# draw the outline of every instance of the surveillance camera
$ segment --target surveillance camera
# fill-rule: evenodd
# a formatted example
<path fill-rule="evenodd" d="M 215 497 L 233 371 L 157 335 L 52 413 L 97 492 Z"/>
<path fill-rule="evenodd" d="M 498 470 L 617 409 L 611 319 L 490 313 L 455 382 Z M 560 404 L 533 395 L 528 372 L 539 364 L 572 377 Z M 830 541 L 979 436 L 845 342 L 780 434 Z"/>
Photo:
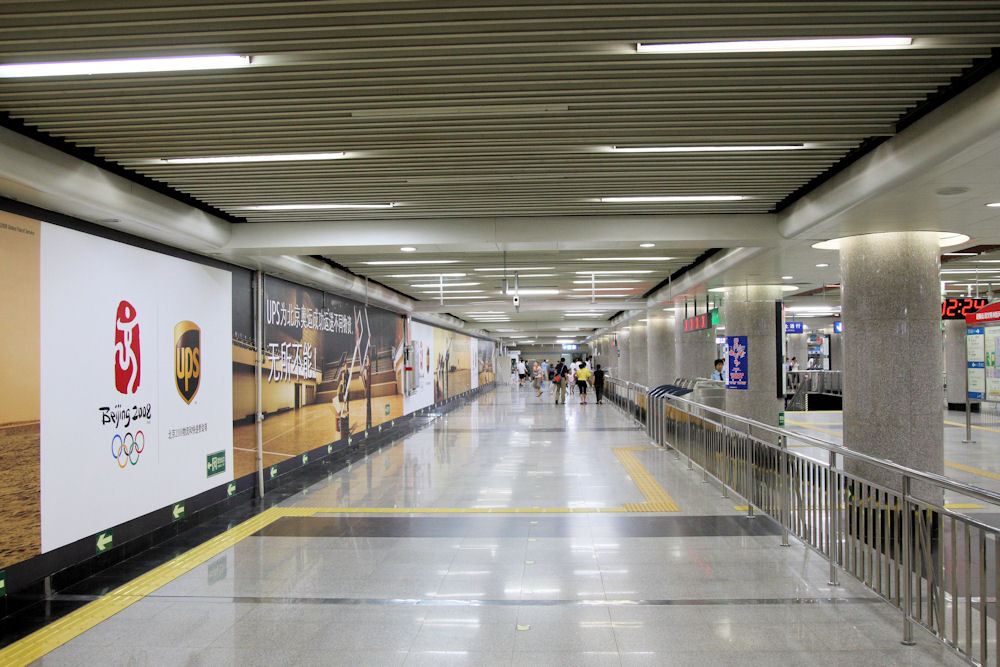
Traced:
<path fill-rule="evenodd" d="M 513 304 L 515 307 L 519 306 L 520 300 L 519 296 L 515 295 L 514 297 L 513 295 Z"/>

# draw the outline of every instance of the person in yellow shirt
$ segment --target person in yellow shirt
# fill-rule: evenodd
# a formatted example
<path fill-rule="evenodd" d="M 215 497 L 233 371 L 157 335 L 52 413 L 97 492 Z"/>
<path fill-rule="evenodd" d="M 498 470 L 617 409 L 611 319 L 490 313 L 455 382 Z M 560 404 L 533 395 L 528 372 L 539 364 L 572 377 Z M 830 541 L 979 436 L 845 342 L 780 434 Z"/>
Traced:
<path fill-rule="evenodd" d="M 588 382 L 592 375 L 585 362 L 581 362 L 576 372 L 576 382 L 581 398 L 581 404 L 586 404 L 586 391 Z"/>

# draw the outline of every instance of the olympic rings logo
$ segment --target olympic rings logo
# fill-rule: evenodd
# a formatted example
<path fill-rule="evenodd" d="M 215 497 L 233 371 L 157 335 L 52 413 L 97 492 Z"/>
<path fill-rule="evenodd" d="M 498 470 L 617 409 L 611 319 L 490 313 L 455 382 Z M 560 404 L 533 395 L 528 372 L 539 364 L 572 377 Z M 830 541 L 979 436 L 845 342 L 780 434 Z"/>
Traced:
<path fill-rule="evenodd" d="M 125 434 L 124 437 L 120 434 L 115 434 L 111 441 L 111 452 L 113 457 L 117 462 L 120 468 L 124 469 L 130 464 L 134 466 L 138 463 L 139 455 L 143 452 L 145 444 L 145 437 L 143 431 L 137 431 L 134 436 L 131 432 Z"/>

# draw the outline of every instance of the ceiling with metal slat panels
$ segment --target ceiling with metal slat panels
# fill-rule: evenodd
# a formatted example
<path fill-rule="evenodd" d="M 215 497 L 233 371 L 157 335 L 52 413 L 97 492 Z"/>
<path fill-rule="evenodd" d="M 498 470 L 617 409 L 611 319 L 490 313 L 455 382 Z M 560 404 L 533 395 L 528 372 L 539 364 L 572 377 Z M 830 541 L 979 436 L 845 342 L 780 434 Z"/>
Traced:
<path fill-rule="evenodd" d="M 339 223 L 452 220 L 456 230 L 476 219 L 537 218 L 584 216 L 749 215 L 767 213 L 869 140 L 893 135 L 898 120 L 1000 47 L 1000 1 L 967 1 L 577 2 L 255 1 L 229 2 L 72 0 L 65 2 L 5 2 L 0 8 L 0 64 L 232 54 L 251 57 L 250 65 L 234 69 L 0 79 L 0 109 L 11 122 L 47 133 L 249 223 Z M 404 259 L 456 260 L 453 264 L 391 266 L 365 263 L 403 258 L 391 233 L 380 248 L 311 251 L 421 301 L 434 300 L 433 289 L 399 274 L 461 273 L 438 282 L 468 282 L 468 302 L 502 295 L 504 273 L 476 272 L 476 268 L 546 266 L 544 270 L 519 270 L 519 287 L 558 290 L 561 298 L 585 294 L 581 270 L 643 270 L 636 282 L 596 284 L 617 300 L 635 299 L 712 248 L 733 246 L 727 239 L 704 238 L 698 243 L 655 239 L 656 247 L 639 249 L 640 238 L 622 226 L 620 243 L 604 243 L 604 256 L 666 256 L 671 260 L 586 260 L 599 252 L 571 234 L 557 242 L 498 243 L 492 252 L 419 247 Z M 752 53 L 644 53 L 637 44 L 882 37 L 912 37 L 906 48 Z M 242 163 L 175 163 L 178 158 L 332 153 L 327 159 Z M 636 197 L 681 198 L 675 201 L 627 201 Z M 784 150 L 745 150 L 774 145 Z"/>

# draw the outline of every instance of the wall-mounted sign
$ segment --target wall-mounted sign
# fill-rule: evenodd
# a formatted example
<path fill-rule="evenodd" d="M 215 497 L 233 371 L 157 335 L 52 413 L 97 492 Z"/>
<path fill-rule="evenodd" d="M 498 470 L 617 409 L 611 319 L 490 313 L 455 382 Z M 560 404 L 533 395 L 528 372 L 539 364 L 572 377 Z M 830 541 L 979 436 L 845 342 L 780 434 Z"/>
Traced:
<path fill-rule="evenodd" d="M 966 315 L 974 313 L 987 305 L 987 299 L 983 298 L 977 298 L 962 297 L 958 298 L 945 298 L 942 303 L 941 310 L 941 319 L 965 319 Z"/>
<path fill-rule="evenodd" d="M 804 332 L 804 322 L 785 322 L 785 334 L 800 334 Z"/>
<path fill-rule="evenodd" d="M 748 390 L 748 336 L 727 336 L 726 340 L 724 373 L 727 380 L 727 389 Z"/>
<path fill-rule="evenodd" d="M 719 313 L 718 309 L 713 309 L 708 312 L 683 319 L 683 330 L 687 332 L 707 329 L 715 326 L 720 323 Z"/>
<path fill-rule="evenodd" d="M 843 333 L 843 322 L 841 321 L 835 321 L 834 324 L 834 333 L 839 333 L 837 334 Z"/>

